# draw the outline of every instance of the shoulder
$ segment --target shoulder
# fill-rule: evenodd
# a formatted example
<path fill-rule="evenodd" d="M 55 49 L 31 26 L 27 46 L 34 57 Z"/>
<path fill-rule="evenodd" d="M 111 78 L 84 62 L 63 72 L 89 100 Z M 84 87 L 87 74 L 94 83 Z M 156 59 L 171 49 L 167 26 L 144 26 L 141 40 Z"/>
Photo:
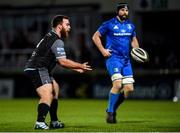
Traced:
<path fill-rule="evenodd" d="M 56 39 L 54 42 L 55 45 L 59 45 L 64 46 L 64 41 L 60 39 Z"/>
<path fill-rule="evenodd" d="M 51 47 L 51 49 L 56 51 L 57 50 L 62 50 L 63 49 L 64 51 L 64 43 L 61 39 L 57 39 L 53 44 Z"/>
<path fill-rule="evenodd" d="M 105 24 L 109 24 L 113 23 L 117 21 L 118 20 L 114 17 L 115 18 L 112 18 L 104 22 Z"/>
<path fill-rule="evenodd" d="M 127 20 L 126 24 L 132 27 L 132 28 L 136 28 L 135 27 L 134 23 L 129 20 Z"/>
<path fill-rule="evenodd" d="M 52 30 L 48 32 L 45 37 L 49 38 L 50 40 L 54 40 L 55 41 L 59 39 L 60 39 L 56 33 Z"/>

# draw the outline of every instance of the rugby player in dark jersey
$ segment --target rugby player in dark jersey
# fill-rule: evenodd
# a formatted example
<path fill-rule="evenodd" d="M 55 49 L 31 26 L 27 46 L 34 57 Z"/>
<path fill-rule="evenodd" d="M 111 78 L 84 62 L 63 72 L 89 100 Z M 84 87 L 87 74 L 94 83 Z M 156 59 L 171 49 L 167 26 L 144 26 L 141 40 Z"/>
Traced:
<path fill-rule="evenodd" d="M 56 15 L 52 20 L 51 25 L 52 23 L 52 30 L 44 36 L 44 37 L 38 44 L 32 54 L 26 65 L 24 70 L 27 75 L 29 76 L 32 81 L 32 82 L 36 89 L 36 91 L 40 98 L 38 106 L 38 114 L 36 123 L 34 128 L 36 129 L 63 128 L 65 124 L 61 122 L 58 118 L 57 114 L 58 102 L 59 86 L 51 74 L 52 69 L 54 68 L 56 64 L 58 64 L 66 68 L 68 68 L 76 71 L 81 73 L 92 70 L 90 65 L 88 65 L 88 62 L 82 63 L 82 64 L 71 60 L 66 58 L 66 53 L 64 49 L 64 44 L 63 39 L 67 38 L 69 32 L 71 28 L 70 26 L 70 22 L 68 17 L 63 15 Z M 45 121 L 46 116 L 48 112 L 50 113 L 51 123 L 50 121 L 50 126 L 47 125 Z"/>

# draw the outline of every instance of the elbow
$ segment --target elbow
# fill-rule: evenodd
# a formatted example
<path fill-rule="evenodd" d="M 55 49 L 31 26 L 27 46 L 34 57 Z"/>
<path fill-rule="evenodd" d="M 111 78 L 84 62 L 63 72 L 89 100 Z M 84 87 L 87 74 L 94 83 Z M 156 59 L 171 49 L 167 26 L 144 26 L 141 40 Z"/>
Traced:
<path fill-rule="evenodd" d="M 100 36 L 97 36 L 96 32 L 92 37 L 93 42 L 95 43 L 99 37 Z"/>
<path fill-rule="evenodd" d="M 92 37 L 93 42 L 95 42 L 95 38 L 96 38 L 94 34 Z"/>
<path fill-rule="evenodd" d="M 99 32 L 97 30 L 92 37 L 92 39 L 94 43 L 98 41 L 99 40 L 101 36 Z"/>
<path fill-rule="evenodd" d="M 58 61 L 61 66 L 65 67 L 66 65 L 66 61 L 63 59 L 59 59 L 59 61 Z"/>

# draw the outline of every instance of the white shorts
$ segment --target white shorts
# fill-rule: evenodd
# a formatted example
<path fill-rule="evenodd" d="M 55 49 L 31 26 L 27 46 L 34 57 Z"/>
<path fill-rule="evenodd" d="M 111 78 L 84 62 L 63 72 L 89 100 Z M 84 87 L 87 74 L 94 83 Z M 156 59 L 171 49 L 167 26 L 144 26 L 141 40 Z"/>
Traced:
<path fill-rule="evenodd" d="M 115 73 L 117 74 L 113 74 L 111 78 L 112 81 L 118 80 L 122 80 L 122 84 L 133 84 L 135 82 L 132 75 L 128 76 L 124 76 L 124 77 L 119 73 Z"/>

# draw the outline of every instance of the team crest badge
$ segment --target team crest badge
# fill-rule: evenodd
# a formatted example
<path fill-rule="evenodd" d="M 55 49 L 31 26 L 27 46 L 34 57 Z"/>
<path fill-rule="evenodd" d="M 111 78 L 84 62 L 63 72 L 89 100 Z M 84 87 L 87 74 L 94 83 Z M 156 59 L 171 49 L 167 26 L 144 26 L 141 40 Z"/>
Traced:
<path fill-rule="evenodd" d="M 127 24 L 127 28 L 129 29 L 133 29 L 132 28 L 130 24 Z"/>

